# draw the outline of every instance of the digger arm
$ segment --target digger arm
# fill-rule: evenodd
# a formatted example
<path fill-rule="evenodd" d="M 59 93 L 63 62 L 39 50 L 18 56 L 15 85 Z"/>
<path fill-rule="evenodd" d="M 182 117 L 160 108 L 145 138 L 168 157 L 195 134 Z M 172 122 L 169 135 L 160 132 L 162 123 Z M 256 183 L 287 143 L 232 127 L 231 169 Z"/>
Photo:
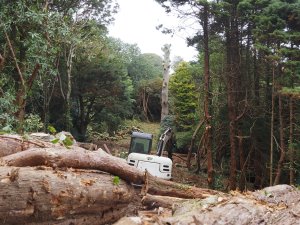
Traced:
<path fill-rule="evenodd" d="M 162 156 L 166 146 L 166 144 L 172 137 L 172 130 L 171 128 L 167 128 L 164 132 L 160 137 L 157 145 L 157 156 Z"/>

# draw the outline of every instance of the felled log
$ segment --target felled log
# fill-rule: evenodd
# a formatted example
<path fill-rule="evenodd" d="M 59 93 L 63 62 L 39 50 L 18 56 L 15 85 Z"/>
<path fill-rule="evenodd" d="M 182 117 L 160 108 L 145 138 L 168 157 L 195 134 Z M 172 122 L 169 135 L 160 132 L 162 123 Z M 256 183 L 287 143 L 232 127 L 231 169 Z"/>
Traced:
<path fill-rule="evenodd" d="M 148 194 L 166 196 L 181 198 L 191 199 L 196 198 L 202 199 L 208 197 L 212 195 L 224 195 L 222 194 L 224 193 L 209 189 L 199 188 L 192 186 L 182 184 L 170 181 L 157 178 L 146 172 L 145 175 L 145 184 L 143 187 L 142 192 L 144 195 L 148 193 Z"/>
<path fill-rule="evenodd" d="M 6 156 L 9 155 L 26 150 L 32 147 L 39 147 L 41 148 L 50 147 L 51 143 L 49 143 L 37 140 L 33 140 L 25 139 L 21 137 L 18 135 L 0 135 L 0 157 Z"/>
<path fill-rule="evenodd" d="M 128 204 L 132 199 L 135 193 L 132 187 L 123 181 L 114 182 L 114 177 L 108 174 L 95 171 L 72 170 L 60 171 L 45 167 L 0 167 L 0 224 L 63 224 L 85 225 L 92 224 L 105 224 L 109 222 L 115 221 L 125 214 L 126 208 Z"/>
<path fill-rule="evenodd" d="M 138 184 L 144 184 L 142 193 L 145 195 L 146 193 L 150 194 L 182 198 L 205 198 L 211 195 L 222 193 L 212 190 L 199 188 L 161 179 L 153 176 L 148 173 L 144 176 L 145 173 L 134 167 L 128 165 L 125 160 L 108 154 L 103 151 L 88 151 L 78 147 L 70 150 L 64 148 L 60 148 L 31 148 L 25 152 L 21 152 L 1 158 L 0 165 L 21 167 L 30 166 L 48 166 L 54 168 L 71 168 L 69 167 L 80 169 L 93 169 L 103 171 L 117 176 L 126 181 Z"/>
<path fill-rule="evenodd" d="M 158 208 L 160 207 L 172 209 L 172 206 L 175 204 L 180 204 L 188 200 L 188 199 L 179 198 L 166 196 L 160 196 L 156 195 L 146 194 L 142 199 L 142 204 L 148 207 L 149 208 Z"/>
<path fill-rule="evenodd" d="M 136 183 L 143 183 L 144 177 L 144 173 L 134 167 L 128 165 L 125 160 L 108 154 L 103 151 L 90 151 L 82 149 L 78 147 L 70 150 L 63 148 L 32 148 L 24 152 L 20 152 L 10 155 L 1 158 L 0 165 L 13 166 L 19 167 L 32 166 L 48 166 L 54 168 L 71 168 L 69 167 L 80 169 L 91 169 L 100 170 L 117 176 L 126 181 Z"/>

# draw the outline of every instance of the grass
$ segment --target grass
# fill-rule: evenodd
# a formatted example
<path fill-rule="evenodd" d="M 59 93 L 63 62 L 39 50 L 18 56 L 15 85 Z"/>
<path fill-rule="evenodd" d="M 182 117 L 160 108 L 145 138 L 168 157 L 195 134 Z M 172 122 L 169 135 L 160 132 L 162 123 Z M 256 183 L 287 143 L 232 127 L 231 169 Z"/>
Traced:
<path fill-rule="evenodd" d="M 138 120 L 126 120 L 125 123 L 125 127 L 128 128 L 132 129 L 133 128 L 137 128 L 140 130 L 145 133 L 149 133 L 153 135 L 152 151 L 157 149 L 156 148 L 156 147 L 159 136 L 160 127 L 160 123 L 147 122 L 143 122 Z M 119 142 L 125 142 L 130 143 L 130 135 L 129 137 L 125 139 L 119 140 Z"/>

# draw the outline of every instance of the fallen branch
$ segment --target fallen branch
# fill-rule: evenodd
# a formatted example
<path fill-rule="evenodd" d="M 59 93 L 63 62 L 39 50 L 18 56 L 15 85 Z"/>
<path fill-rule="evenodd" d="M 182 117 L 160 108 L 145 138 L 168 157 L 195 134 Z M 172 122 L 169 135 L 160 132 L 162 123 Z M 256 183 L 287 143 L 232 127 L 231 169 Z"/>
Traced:
<path fill-rule="evenodd" d="M 110 150 L 109 149 L 105 143 L 104 145 L 103 145 L 105 150 L 108 154 L 112 155 Z"/>
<path fill-rule="evenodd" d="M 146 195 L 147 194 L 159 195 L 166 196 L 191 199 L 196 198 L 202 199 L 208 197 L 212 195 L 221 195 L 224 193 L 208 189 L 199 188 L 174 182 L 166 180 L 161 179 L 153 176 L 147 172 L 145 174 L 145 184 L 142 189 L 142 194 Z"/>

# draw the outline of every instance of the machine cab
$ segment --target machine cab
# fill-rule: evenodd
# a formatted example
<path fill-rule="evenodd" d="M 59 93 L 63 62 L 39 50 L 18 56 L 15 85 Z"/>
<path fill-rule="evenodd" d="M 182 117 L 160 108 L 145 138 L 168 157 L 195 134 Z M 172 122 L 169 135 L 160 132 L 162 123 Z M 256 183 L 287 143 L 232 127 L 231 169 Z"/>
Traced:
<path fill-rule="evenodd" d="M 137 132 L 133 132 L 131 136 L 131 140 L 130 145 L 129 152 L 128 154 L 132 153 L 149 154 L 150 154 L 152 145 L 152 140 L 153 136 L 152 134 Z"/>

